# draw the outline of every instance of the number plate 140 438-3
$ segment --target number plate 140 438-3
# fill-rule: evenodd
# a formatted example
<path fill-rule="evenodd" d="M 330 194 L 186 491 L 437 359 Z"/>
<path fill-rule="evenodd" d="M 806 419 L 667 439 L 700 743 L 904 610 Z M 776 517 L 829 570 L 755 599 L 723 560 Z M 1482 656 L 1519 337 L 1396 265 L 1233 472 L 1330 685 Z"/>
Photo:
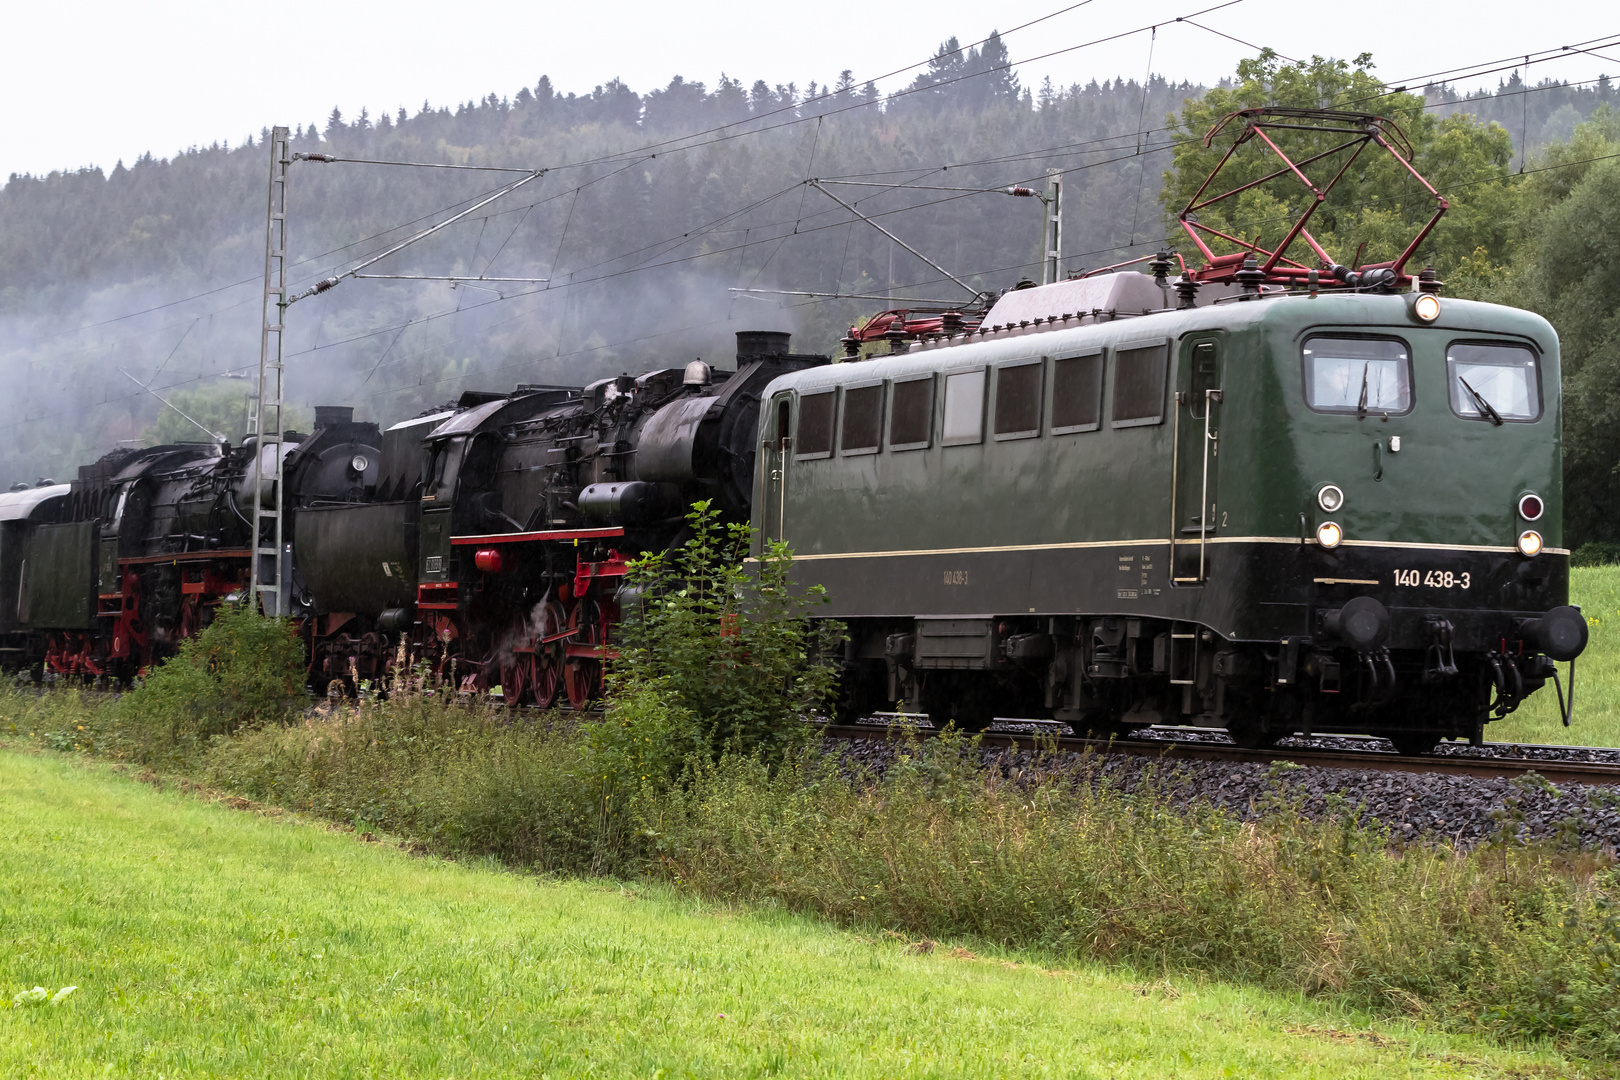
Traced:
<path fill-rule="evenodd" d="M 1394 584 L 1398 587 L 1424 587 L 1449 589 L 1453 588 L 1468 589 L 1471 583 L 1471 574 L 1467 572 L 1455 573 L 1451 571 L 1427 570 L 1429 571 L 1395 569 L 1394 574 Z"/>

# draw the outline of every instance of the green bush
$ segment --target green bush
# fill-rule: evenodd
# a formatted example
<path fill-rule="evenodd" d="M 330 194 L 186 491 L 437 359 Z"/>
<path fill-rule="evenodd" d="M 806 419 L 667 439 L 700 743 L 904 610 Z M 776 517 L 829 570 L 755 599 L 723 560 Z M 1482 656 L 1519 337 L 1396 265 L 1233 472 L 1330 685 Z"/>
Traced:
<path fill-rule="evenodd" d="M 631 564 L 628 585 L 641 599 L 626 612 L 620 658 L 609 667 L 610 719 L 628 727 L 624 737 L 636 742 L 635 724 L 650 722 L 664 746 L 655 753 L 659 769 L 669 770 L 689 752 L 738 752 L 777 762 L 807 738 L 812 728 L 804 722 L 826 709 L 836 686 L 841 624 L 811 618 L 808 611 L 828 601 L 820 586 L 798 591 L 791 586 L 792 553 L 784 542 L 768 541 L 758 562 L 746 562 L 752 530 L 746 525 L 721 526 L 717 513 L 707 501 L 696 503 L 688 519 L 693 534 L 675 556 L 649 555 Z M 655 702 L 665 703 L 669 716 L 653 719 Z"/>
<path fill-rule="evenodd" d="M 133 690 L 120 698 L 114 711 L 121 731 L 147 754 L 166 752 L 184 753 L 214 737 L 231 734 L 249 725 L 286 723 L 303 704 L 305 672 L 303 646 L 289 621 L 265 618 L 247 608 L 224 607 L 200 634 L 185 641 L 177 654 L 158 666 Z"/>

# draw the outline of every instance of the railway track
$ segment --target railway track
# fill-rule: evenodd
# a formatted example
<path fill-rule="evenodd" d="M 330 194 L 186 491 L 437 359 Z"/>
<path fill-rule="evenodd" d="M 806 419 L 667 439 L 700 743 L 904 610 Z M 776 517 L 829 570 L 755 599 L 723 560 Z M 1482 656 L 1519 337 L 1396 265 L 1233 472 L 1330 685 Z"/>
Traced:
<path fill-rule="evenodd" d="M 1433 773 L 1484 778 L 1511 778 L 1534 772 L 1555 784 L 1620 785 L 1620 764 L 1577 760 L 1567 757 L 1549 759 L 1523 756 L 1523 750 L 1551 754 L 1588 751 L 1618 753 L 1612 748 L 1568 747 L 1546 745 L 1486 744 L 1485 751 L 1497 750 L 1496 757 L 1452 752 L 1421 756 L 1407 756 L 1376 749 L 1291 747 L 1251 750 L 1202 738 L 1175 739 L 1172 733 L 1180 729 L 1153 729 L 1156 736 L 1106 740 L 1058 735 L 1055 746 L 1063 751 L 1134 755 L 1174 761 L 1217 761 L 1267 764 L 1286 761 L 1303 767 Z M 937 737 L 937 729 L 907 724 L 865 723 L 857 725 L 829 725 L 824 732 L 831 738 L 884 740 L 910 733 L 922 737 Z M 989 730 L 978 735 L 983 745 L 1034 749 L 1038 742 L 1051 745 L 1051 735 Z"/>

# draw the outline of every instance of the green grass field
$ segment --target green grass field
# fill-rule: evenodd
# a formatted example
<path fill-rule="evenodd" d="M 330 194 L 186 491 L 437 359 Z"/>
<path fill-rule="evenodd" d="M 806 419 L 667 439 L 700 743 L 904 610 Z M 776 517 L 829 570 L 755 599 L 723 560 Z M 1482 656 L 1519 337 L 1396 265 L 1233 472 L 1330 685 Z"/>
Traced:
<path fill-rule="evenodd" d="M 788 915 L 712 908 L 656 890 L 630 892 L 610 883 L 563 883 L 424 858 L 291 818 L 266 816 L 145 784 L 80 759 L 0 750 L 0 983 L 0 1074 L 9 1077 L 685 1077 L 776 1076 L 1351 1077 L 1583 1075 L 1583 1069 L 1552 1052 L 1514 1052 L 1397 1023 L 1372 1030 L 1368 1018 L 1324 1005 L 1192 980 L 1136 986 L 1128 975 L 1096 968 L 1048 969 L 1029 956 L 977 957 L 943 943 L 925 953 L 894 938 L 868 939 Z M 60 1005 L 10 1006 L 11 994 L 36 985 L 80 987 Z"/>
<path fill-rule="evenodd" d="M 1560 720 L 1556 693 L 1550 684 L 1509 717 L 1486 726 L 1486 738 L 1493 741 L 1573 745 L 1620 746 L 1620 565 L 1572 569 L 1570 602 L 1580 605 L 1588 620 L 1590 637 L 1587 649 L 1576 662 L 1576 703 L 1571 726 L 1565 729 Z M 1567 676 L 1568 665 L 1559 664 L 1561 678 Z"/>

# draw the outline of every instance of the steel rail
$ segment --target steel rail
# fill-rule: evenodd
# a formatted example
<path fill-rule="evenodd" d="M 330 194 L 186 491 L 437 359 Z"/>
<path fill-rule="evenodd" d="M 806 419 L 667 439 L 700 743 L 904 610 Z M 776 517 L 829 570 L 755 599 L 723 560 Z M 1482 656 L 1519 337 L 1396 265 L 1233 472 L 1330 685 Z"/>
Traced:
<path fill-rule="evenodd" d="M 1057 750 L 1152 757 L 1170 761 L 1223 761 L 1239 764 L 1289 762 L 1303 767 L 1431 773 L 1482 778 L 1514 778 L 1532 771 L 1552 782 L 1592 785 L 1620 785 L 1620 765 L 1567 760 L 1538 760 L 1523 758 L 1491 758 L 1456 755 L 1407 756 L 1385 751 L 1295 748 L 1246 749 L 1227 744 L 1186 741 L 1119 738 L 1109 740 L 1064 736 L 1055 739 Z M 883 741 L 907 736 L 938 737 L 938 729 L 894 725 L 829 725 L 823 729 L 827 736 L 851 740 Z M 1053 745 L 1053 740 L 1035 735 L 1006 732 L 986 732 L 975 735 L 982 745 L 1033 750 L 1038 745 Z M 1604 749 L 1548 747 L 1534 749 Z"/>

